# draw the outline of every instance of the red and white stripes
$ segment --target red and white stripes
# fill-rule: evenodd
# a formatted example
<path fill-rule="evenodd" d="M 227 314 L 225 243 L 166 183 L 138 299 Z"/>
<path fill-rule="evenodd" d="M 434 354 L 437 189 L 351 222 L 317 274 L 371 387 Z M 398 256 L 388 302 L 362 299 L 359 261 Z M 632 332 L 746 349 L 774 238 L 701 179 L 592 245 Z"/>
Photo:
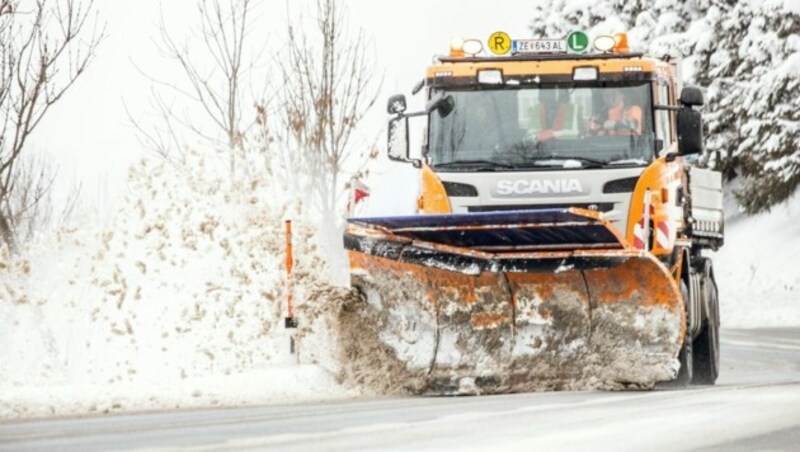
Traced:
<path fill-rule="evenodd" d="M 633 238 L 633 246 L 638 249 L 649 250 L 650 238 L 651 233 L 650 230 L 651 220 L 655 215 L 655 208 L 652 202 L 652 193 L 648 188 L 645 193 L 643 217 L 634 225 Z M 663 249 L 668 249 L 670 245 L 670 229 L 668 221 L 655 221 L 653 225 L 654 227 L 653 233 L 656 245 Z"/>

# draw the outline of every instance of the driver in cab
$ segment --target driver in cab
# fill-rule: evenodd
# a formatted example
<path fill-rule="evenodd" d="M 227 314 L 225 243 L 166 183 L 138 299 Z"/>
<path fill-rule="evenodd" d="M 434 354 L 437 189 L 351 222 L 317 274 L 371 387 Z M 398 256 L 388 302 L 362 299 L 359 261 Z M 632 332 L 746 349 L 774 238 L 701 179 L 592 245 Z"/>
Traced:
<path fill-rule="evenodd" d="M 642 110 L 640 106 L 635 104 L 631 105 L 626 104 L 625 96 L 621 90 L 613 89 L 608 89 L 603 93 L 606 110 L 606 118 L 601 122 L 595 117 L 591 118 L 588 128 L 589 135 L 640 135 L 642 132 Z"/>

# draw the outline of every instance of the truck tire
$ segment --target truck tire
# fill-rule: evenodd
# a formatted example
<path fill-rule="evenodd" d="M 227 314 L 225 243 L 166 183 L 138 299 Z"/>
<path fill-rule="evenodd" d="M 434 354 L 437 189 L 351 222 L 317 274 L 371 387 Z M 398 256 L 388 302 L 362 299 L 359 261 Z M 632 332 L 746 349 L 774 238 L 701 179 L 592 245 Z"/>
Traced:
<path fill-rule="evenodd" d="M 688 334 L 684 339 L 684 343 L 679 353 L 678 358 L 680 364 L 680 368 L 677 377 L 671 382 L 670 387 L 686 387 L 693 381 L 693 366 L 694 362 L 693 355 L 693 340 Z M 680 291 L 686 307 L 687 315 L 689 315 L 688 302 L 689 304 L 689 292 L 686 283 L 682 280 L 680 284 Z M 690 320 L 687 317 L 687 326 Z"/>
<path fill-rule="evenodd" d="M 720 356 L 719 349 L 719 309 L 717 288 L 712 275 L 708 271 L 705 282 L 706 293 L 708 304 L 708 313 L 702 329 L 693 344 L 693 383 L 704 385 L 714 385 L 718 377 Z"/>

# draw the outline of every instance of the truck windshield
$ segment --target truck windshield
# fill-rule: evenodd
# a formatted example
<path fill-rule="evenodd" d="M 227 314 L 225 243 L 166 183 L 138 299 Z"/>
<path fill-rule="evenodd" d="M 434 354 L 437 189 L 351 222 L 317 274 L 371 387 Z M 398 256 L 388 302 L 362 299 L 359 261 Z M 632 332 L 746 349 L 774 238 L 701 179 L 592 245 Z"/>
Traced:
<path fill-rule="evenodd" d="M 633 164 L 645 164 L 653 159 L 655 149 L 650 88 L 648 83 L 583 87 L 560 85 L 528 87 L 516 89 L 449 90 L 443 93 L 450 108 L 435 110 L 430 115 L 427 156 L 431 167 L 450 170 L 474 170 L 477 162 L 483 162 L 486 169 L 529 168 L 539 166 L 574 166 L 578 167 Z"/>

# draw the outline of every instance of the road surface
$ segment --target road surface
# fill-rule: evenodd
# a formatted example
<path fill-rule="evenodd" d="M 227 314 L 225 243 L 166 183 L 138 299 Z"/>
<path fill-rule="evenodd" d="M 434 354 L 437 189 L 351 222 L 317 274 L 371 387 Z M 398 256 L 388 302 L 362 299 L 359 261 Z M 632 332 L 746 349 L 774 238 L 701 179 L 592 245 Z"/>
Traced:
<path fill-rule="evenodd" d="M 722 331 L 722 372 L 717 386 L 655 391 L 544 393 L 478 397 L 388 398 L 327 403 L 121 415 L 87 418 L 0 423 L 0 450 L 113 450 L 136 449 L 161 450 L 183 449 L 196 450 L 359 450 L 363 449 L 494 450 L 683 450 L 800 450 L 800 328 Z"/>

